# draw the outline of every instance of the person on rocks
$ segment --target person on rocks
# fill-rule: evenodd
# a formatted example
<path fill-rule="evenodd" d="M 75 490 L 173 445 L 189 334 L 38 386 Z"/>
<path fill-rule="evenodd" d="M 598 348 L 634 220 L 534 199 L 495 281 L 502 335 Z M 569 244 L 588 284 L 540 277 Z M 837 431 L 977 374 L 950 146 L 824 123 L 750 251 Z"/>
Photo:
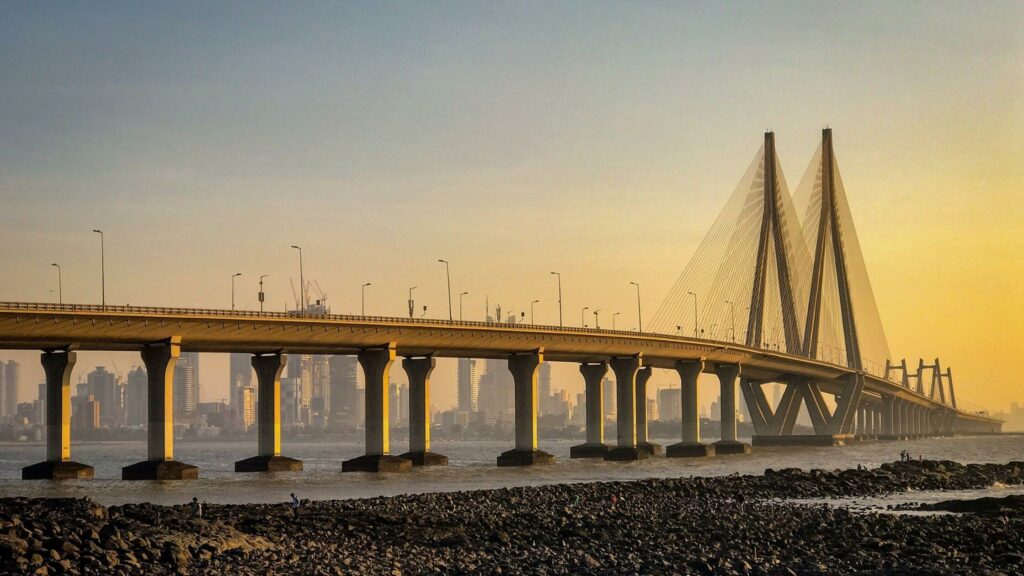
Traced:
<path fill-rule="evenodd" d="M 196 518 L 202 518 L 203 514 L 203 508 L 202 503 L 198 501 L 197 497 L 193 497 L 190 505 L 192 512 L 192 516 Z"/>
<path fill-rule="evenodd" d="M 290 505 L 293 513 L 293 516 L 296 520 L 299 516 L 299 510 L 301 506 L 300 500 L 296 497 L 295 493 L 290 493 L 291 501 Z"/>

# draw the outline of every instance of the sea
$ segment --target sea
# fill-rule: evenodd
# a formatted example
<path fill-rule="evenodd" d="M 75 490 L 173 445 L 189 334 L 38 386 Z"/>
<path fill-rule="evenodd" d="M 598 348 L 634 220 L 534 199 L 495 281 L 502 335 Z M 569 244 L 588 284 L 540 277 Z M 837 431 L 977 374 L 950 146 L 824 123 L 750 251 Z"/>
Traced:
<path fill-rule="evenodd" d="M 104 505 L 131 503 L 182 504 L 196 497 L 211 503 L 271 503 L 288 501 L 290 493 L 313 500 L 364 498 L 420 493 L 462 491 L 554 484 L 663 478 L 761 474 L 768 468 L 834 469 L 870 467 L 897 460 L 904 449 L 914 458 L 951 460 L 963 463 L 1004 463 L 1024 460 L 1024 436 L 1008 434 L 996 436 L 968 436 L 897 441 L 855 443 L 840 447 L 794 447 L 756 448 L 749 454 L 696 459 L 654 458 L 637 462 L 611 462 L 569 459 L 569 448 L 580 441 L 559 440 L 541 441 L 539 448 L 557 456 L 556 464 L 518 468 L 497 468 L 496 456 L 512 447 L 511 441 L 433 441 L 431 450 L 450 457 L 449 467 L 415 468 L 410 474 L 341 473 L 342 461 L 361 455 L 361 444 L 353 442 L 304 441 L 283 442 L 282 454 L 304 461 L 304 471 L 281 473 L 234 473 L 233 462 L 256 454 L 255 441 L 178 441 L 175 446 L 175 459 L 199 466 L 201 478 L 191 481 L 121 481 L 120 468 L 145 458 L 145 442 L 81 442 L 73 445 L 73 460 L 95 466 L 95 479 L 57 482 L 20 480 L 21 468 L 44 459 L 45 447 L 40 443 L 0 443 L 0 497 L 88 497 Z M 996 486 L 972 492 L 972 497 L 1024 492 L 1024 488 Z M 942 495 L 917 494 L 917 500 L 938 500 Z M 653 441 L 666 446 L 678 440 L 653 437 Z"/>

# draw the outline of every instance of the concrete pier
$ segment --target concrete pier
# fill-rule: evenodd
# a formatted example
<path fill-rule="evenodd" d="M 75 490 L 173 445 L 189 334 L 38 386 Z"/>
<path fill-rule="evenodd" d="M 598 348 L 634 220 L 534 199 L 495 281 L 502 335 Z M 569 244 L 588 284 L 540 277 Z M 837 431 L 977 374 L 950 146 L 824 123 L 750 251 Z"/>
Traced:
<path fill-rule="evenodd" d="M 543 359 L 543 350 L 530 353 L 517 353 L 509 355 L 508 366 L 514 380 L 515 426 L 515 448 L 500 455 L 497 460 L 498 466 L 521 466 L 553 463 L 556 457 L 538 449 L 537 434 L 537 371 Z"/>
<path fill-rule="evenodd" d="M 70 420 L 71 420 L 70 383 L 71 372 L 77 360 L 76 353 L 71 350 L 55 350 L 42 352 L 41 361 L 46 379 L 46 460 L 23 468 L 21 477 L 27 480 L 48 479 L 53 480 L 94 478 L 94 469 L 90 466 L 72 461 L 71 454 Z"/>
<path fill-rule="evenodd" d="M 637 371 L 635 379 L 636 435 L 637 449 L 647 452 L 648 456 L 661 456 L 663 452 L 662 446 L 649 441 L 648 434 L 648 415 L 647 408 L 648 404 L 647 383 L 652 373 L 651 366 L 644 366 Z"/>
<path fill-rule="evenodd" d="M 258 455 L 235 463 L 235 472 L 259 472 L 302 471 L 303 463 L 298 459 L 281 456 L 281 423 L 280 408 L 281 404 L 280 383 L 280 376 L 287 363 L 286 355 L 278 353 L 263 355 L 254 354 L 250 360 L 256 374 L 258 391 L 257 412 Z"/>
<path fill-rule="evenodd" d="M 342 462 L 342 472 L 406 472 L 411 470 L 412 462 L 408 459 L 397 456 L 390 455 L 389 434 L 389 373 L 396 354 L 396 344 L 392 342 L 385 347 L 365 349 L 358 353 L 358 361 L 363 371 L 365 384 L 365 455 Z"/>
<path fill-rule="evenodd" d="M 430 409 L 430 375 L 435 367 L 436 361 L 432 356 L 403 359 L 402 366 L 407 375 L 409 386 L 409 451 L 400 456 L 412 462 L 413 466 L 425 466 L 448 465 L 448 457 L 430 451 L 430 430 L 431 426 Z"/>
<path fill-rule="evenodd" d="M 585 385 L 586 419 L 586 442 L 580 445 L 572 446 L 570 452 L 570 458 L 603 458 L 609 448 L 604 442 L 604 403 L 602 382 L 608 370 L 608 362 L 599 362 L 597 363 L 580 363 L 580 371 L 583 376 Z"/>
<path fill-rule="evenodd" d="M 675 367 L 680 379 L 682 412 L 681 416 L 682 428 L 682 442 L 670 445 L 666 449 L 666 457 L 704 457 L 715 455 L 715 446 L 701 443 L 698 389 L 698 378 L 704 369 L 704 361 L 676 361 Z"/>
<path fill-rule="evenodd" d="M 174 366 L 180 355 L 181 337 L 174 336 L 164 342 L 148 345 L 141 351 L 142 359 L 147 372 L 148 384 L 148 460 L 122 468 L 122 479 L 127 480 L 177 480 L 198 478 L 198 468 L 192 465 L 175 461 L 173 455 L 174 436 L 173 423 L 173 380 Z"/>
<path fill-rule="evenodd" d="M 617 461 L 631 461 L 649 458 L 649 452 L 637 448 L 636 419 L 636 375 L 642 365 L 642 355 L 614 358 L 609 362 L 616 378 L 616 387 L 617 439 L 616 446 L 608 451 L 604 460 Z"/>
<path fill-rule="evenodd" d="M 750 445 L 737 441 L 736 403 L 737 399 L 736 384 L 741 371 L 740 365 L 720 364 L 716 368 L 716 373 L 720 381 L 721 441 L 714 443 L 716 454 L 742 454 L 750 452 Z"/>

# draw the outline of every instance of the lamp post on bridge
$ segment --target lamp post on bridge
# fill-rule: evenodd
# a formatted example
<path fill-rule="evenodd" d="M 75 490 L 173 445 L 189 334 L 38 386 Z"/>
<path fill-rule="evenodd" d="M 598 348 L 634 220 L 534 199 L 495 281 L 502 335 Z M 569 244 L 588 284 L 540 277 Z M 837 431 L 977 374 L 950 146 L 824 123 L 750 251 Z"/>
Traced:
<path fill-rule="evenodd" d="M 559 326 L 563 328 L 562 305 L 562 292 L 561 277 L 560 272 L 556 272 L 552 271 L 551 274 L 556 276 L 558 284 L 558 293 L 559 315 Z"/>
<path fill-rule="evenodd" d="M 235 278 L 242 276 L 242 273 L 236 273 L 232 275 L 231 282 L 231 310 L 234 311 L 235 309 L 235 284 L 236 286 Z"/>
<path fill-rule="evenodd" d="M 409 288 L 408 293 L 408 304 L 409 318 L 412 319 L 414 315 L 414 308 L 413 291 L 418 287 L 414 286 Z"/>
<path fill-rule="evenodd" d="M 449 262 L 443 259 L 439 259 L 438 262 L 443 263 L 446 269 L 447 284 L 448 296 L 449 318 L 450 321 L 453 321 L 452 308 L 451 290 L 450 277 L 450 269 Z"/>
<path fill-rule="evenodd" d="M 61 266 L 57 263 L 52 263 L 51 266 L 56 268 L 58 272 L 58 292 L 59 304 L 62 305 L 62 277 Z"/>
<path fill-rule="evenodd" d="M 597 309 L 593 311 L 593 313 L 595 317 L 595 329 L 600 329 L 599 324 L 599 315 L 600 309 Z"/>
<path fill-rule="evenodd" d="M 582 307 L 581 312 L 581 327 L 586 328 L 585 317 L 585 312 L 590 308 L 588 307 Z"/>
<path fill-rule="evenodd" d="M 535 325 L 534 314 L 534 306 L 535 304 L 540 302 L 539 298 L 531 301 L 530 307 L 530 311 L 531 325 Z"/>
<path fill-rule="evenodd" d="M 614 312 L 612 316 L 612 321 L 613 323 L 612 330 L 616 330 L 616 317 L 621 313 L 619 312 Z"/>
<path fill-rule="evenodd" d="M 258 299 L 260 306 L 260 312 L 262 313 L 264 310 L 264 306 L 265 296 L 263 288 L 263 279 L 269 275 L 265 274 L 259 276 L 259 286 Z"/>
<path fill-rule="evenodd" d="M 687 293 L 693 297 L 694 303 L 694 336 L 696 339 L 698 334 L 697 317 L 697 294 L 691 291 Z"/>
<path fill-rule="evenodd" d="M 98 229 L 93 229 L 92 231 L 99 234 L 101 241 L 101 304 L 105 309 L 105 244 L 103 231 Z"/>
<path fill-rule="evenodd" d="M 301 310 L 300 314 L 304 315 L 306 310 L 304 277 L 303 270 L 303 259 L 302 248 L 297 245 L 292 245 L 291 248 L 298 250 L 299 257 L 300 277 L 300 302 Z"/>
<path fill-rule="evenodd" d="M 630 284 L 636 286 L 637 298 L 638 322 L 638 332 L 643 332 L 642 327 L 641 299 L 640 292 L 640 286 L 638 282 L 632 282 L 631 280 Z"/>
<path fill-rule="evenodd" d="M 369 283 L 364 283 L 361 287 L 361 315 L 365 317 L 365 288 L 373 284 L 368 282 Z"/>
<path fill-rule="evenodd" d="M 460 322 L 463 321 L 463 298 L 464 296 L 469 294 L 469 292 L 468 291 L 464 291 L 459 294 L 460 314 Z"/>

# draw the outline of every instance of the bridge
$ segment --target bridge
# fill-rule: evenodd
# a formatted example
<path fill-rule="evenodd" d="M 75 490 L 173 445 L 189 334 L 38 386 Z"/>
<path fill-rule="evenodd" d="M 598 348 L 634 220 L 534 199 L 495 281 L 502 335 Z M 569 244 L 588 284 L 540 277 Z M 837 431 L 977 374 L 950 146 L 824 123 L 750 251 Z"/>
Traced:
<path fill-rule="evenodd" d="M 302 462 L 281 455 L 280 378 L 289 354 L 356 354 L 365 378 L 365 454 L 343 463 L 343 471 L 407 471 L 414 465 L 446 465 L 447 458 L 430 450 L 430 375 L 438 357 L 507 359 L 514 385 L 514 447 L 498 457 L 498 466 L 550 463 L 555 459 L 539 447 L 537 432 L 537 370 L 542 361 L 577 362 L 586 388 L 586 442 L 571 449 L 571 457 L 637 460 L 653 456 L 698 457 L 749 452 L 751 446 L 739 441 L 736 430 L 737 402 L 743 398 L 754 426 L 753 445 L 815 444 L 840 445 L 858 439 L 893 439 L 1001 432 L 1001 421 L 958 408 L 951 370 L 920 361 L 915 373 L 890 356 L 832 150 L 832 133 L 828 128 L 794 199 L 786 189 L 770 132 L 736 191 L 644 332 L 487 322 L 335 315 L 298 311 L 285 313 L 127 306 L 0 303 L 0 348 L 40 350 L 46 378 L 46 461 L 23 468 L 23 479 L 92 478 L 93 468 L 71 460 L 70 393 L 72 372 L 78 350 L 139 351 L 148 375 L 147 453 L 145 459 L 122 470 L 124 480 L 198 478 L 197 467 L 173 459 L 173 365 L 181 352 L 250 352 L 258 384 L 256 455 L 235 463 L 236 472 L 301 470 Z M 677 371 L 682 394 L 680 442 L 661 448 L 647 438 L 647 385 L 653 367 Z M 388 421 L 389 372 L 398 357 L 410 383 L 409 450 L 401 455 L 392 455 Z M 702 372 L 716 375 L 720 383 L 721 439 L 710 445 L 701 438 L 697 379 Z M 615 375 L 616 439 L 605 442 L 601 381 L 610 370 Z M 800 407 L 807 409 L 815 434 L 793 434 Z M 762 387 L 774 383 L 786 388 L 774 407 Z M 737 339 L 737 306 L 747 304 L 739 318 L 744 335 Z M 796 216 L 796 201 L 807 205 L 802 223 Z"/>

